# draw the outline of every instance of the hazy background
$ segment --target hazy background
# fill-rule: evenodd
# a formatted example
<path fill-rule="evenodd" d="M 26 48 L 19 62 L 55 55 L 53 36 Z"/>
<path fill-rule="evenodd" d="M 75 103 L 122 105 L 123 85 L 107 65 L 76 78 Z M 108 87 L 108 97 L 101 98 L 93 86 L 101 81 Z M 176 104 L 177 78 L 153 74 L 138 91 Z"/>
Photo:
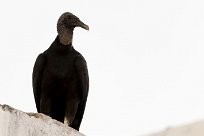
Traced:
<path fill-rule="evenodd" d="M 57 20 L 62 13 L 69 11 L 78 16 L 82 21 L 90 26 L 90 31 L 86 31 L 80 28 L 75 28 L 73 45 L 86 59 L 89 67 L 90 83 L 90 91 L 84 117 L 80 131 L 89 136 L 137 136 L 150 133 L 171 126 L 180 125 L 194 121 L 204 119 L 204 9 L 204 4 L 203 0 L 117 0 L 104 0 L 100 1 L 90 0 L 76 0 L 72 1 L 66 0 L 56 0 L 55 2 L 46 0 L 42 1 L 38 0 L 32 1 L 21 0 L 15 1 L 2 1 L 0 5 L 0 15 L 1 19 L 0 26 L 0 101 L 1 105 L 5 103 L 14 107 L 27 112 L 36 112 L 32 88 L 32 70 L 37 55 L 47 49 L 56 37 L 56 24 Z"/>

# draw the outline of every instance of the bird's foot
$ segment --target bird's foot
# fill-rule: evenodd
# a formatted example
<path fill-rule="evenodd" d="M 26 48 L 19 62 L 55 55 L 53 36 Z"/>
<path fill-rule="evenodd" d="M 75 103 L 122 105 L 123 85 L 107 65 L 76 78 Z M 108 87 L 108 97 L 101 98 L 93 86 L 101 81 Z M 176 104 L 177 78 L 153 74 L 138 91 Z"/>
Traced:
<path fill-rule="evenodd" d="M 64 124 L 70 126 L 71 125 L 70 118 L 69 120 L 66 116 L 64 119 Z"/>

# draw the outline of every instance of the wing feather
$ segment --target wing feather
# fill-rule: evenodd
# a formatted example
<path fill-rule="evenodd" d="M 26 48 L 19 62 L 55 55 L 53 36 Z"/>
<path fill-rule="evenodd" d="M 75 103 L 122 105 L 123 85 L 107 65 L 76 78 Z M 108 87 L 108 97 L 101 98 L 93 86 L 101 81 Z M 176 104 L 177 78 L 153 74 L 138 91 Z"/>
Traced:
<path fill-rule="evenodd" d="M 33 91 L 36 105 L 38 113 L 39 111 L 40 113 L 40 100 L 41 86 L 41 82 L 43 70 L 45 63 L 45 54 L 41 53 L 40 56 L 39 54 L 34 65 L 33 71 L 32 78 Z"/>
<path fill-rule="evenodd" d="M 81 56 L 76 59 L 75 64 L 76 67 L 78 80 L 79 92 L 81 96 L 80 95 L 81 100 L 78 106 L 78 109 L 73 122 L 72 125 L 74 128 L 79 129 L 83 116 L 85 109 L 87 99 L 89 90 L 89 78 L 87 64 L 85 60 L 82 56 Z"/>

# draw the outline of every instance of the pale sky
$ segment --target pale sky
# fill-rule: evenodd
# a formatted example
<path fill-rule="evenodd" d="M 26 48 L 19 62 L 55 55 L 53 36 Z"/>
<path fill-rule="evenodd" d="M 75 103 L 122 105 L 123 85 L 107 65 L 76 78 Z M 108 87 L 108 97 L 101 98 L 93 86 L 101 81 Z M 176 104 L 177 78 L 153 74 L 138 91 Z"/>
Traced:
<path fill-rule="evenodd" d="M 61 14 L 68 11 L 76 15 L 85 23 L 89 25 L 91 31 L 87 31 L 80 28 L 75 28 L 73 45 L 85 58 L 88 64 L 90 80 L 90 87 L 86 110 L 84 116 L 81 126 L 80 131 L 88 136 L 139 136 L 158 131 L 168 127 L 172 127 L 199 120 L 204 118 L 204 8 L 204 4 L 203 0 L 118 0 L 89 1 L 79 0 L 71 1 L 67 0 L 43 1 L 38 0 L 32 1 L 21 0 L 15 1 L 9 1 L 0 2 L 0 14 L 1 18 L 0 27 L 0 61 L 1 65 L 0 74 L 0 104 L 7 104 L 26 112 L 36 112 L 32 88 L 32 70 L 37 55 L 47 49 L 53 41 L 57 35 L 56 28 L 57 20 Z"/>

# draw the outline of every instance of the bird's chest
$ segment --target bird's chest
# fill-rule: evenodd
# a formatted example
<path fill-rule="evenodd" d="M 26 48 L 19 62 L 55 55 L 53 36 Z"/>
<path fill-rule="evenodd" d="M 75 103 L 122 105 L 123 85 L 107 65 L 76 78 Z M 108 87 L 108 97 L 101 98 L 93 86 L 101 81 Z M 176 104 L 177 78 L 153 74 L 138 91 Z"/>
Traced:
<path fill-rule="evenodd" d="M 65 78 L 66 79 L 72 78 L 73 74 L 75 73 L 74 64 L 74 60 L 72 56 L 66 55 L 68 56 L 57 56 L 48 58 L 47 63 L 46 70 L 50 76 L 55 77 L 61 79 Z"/>

